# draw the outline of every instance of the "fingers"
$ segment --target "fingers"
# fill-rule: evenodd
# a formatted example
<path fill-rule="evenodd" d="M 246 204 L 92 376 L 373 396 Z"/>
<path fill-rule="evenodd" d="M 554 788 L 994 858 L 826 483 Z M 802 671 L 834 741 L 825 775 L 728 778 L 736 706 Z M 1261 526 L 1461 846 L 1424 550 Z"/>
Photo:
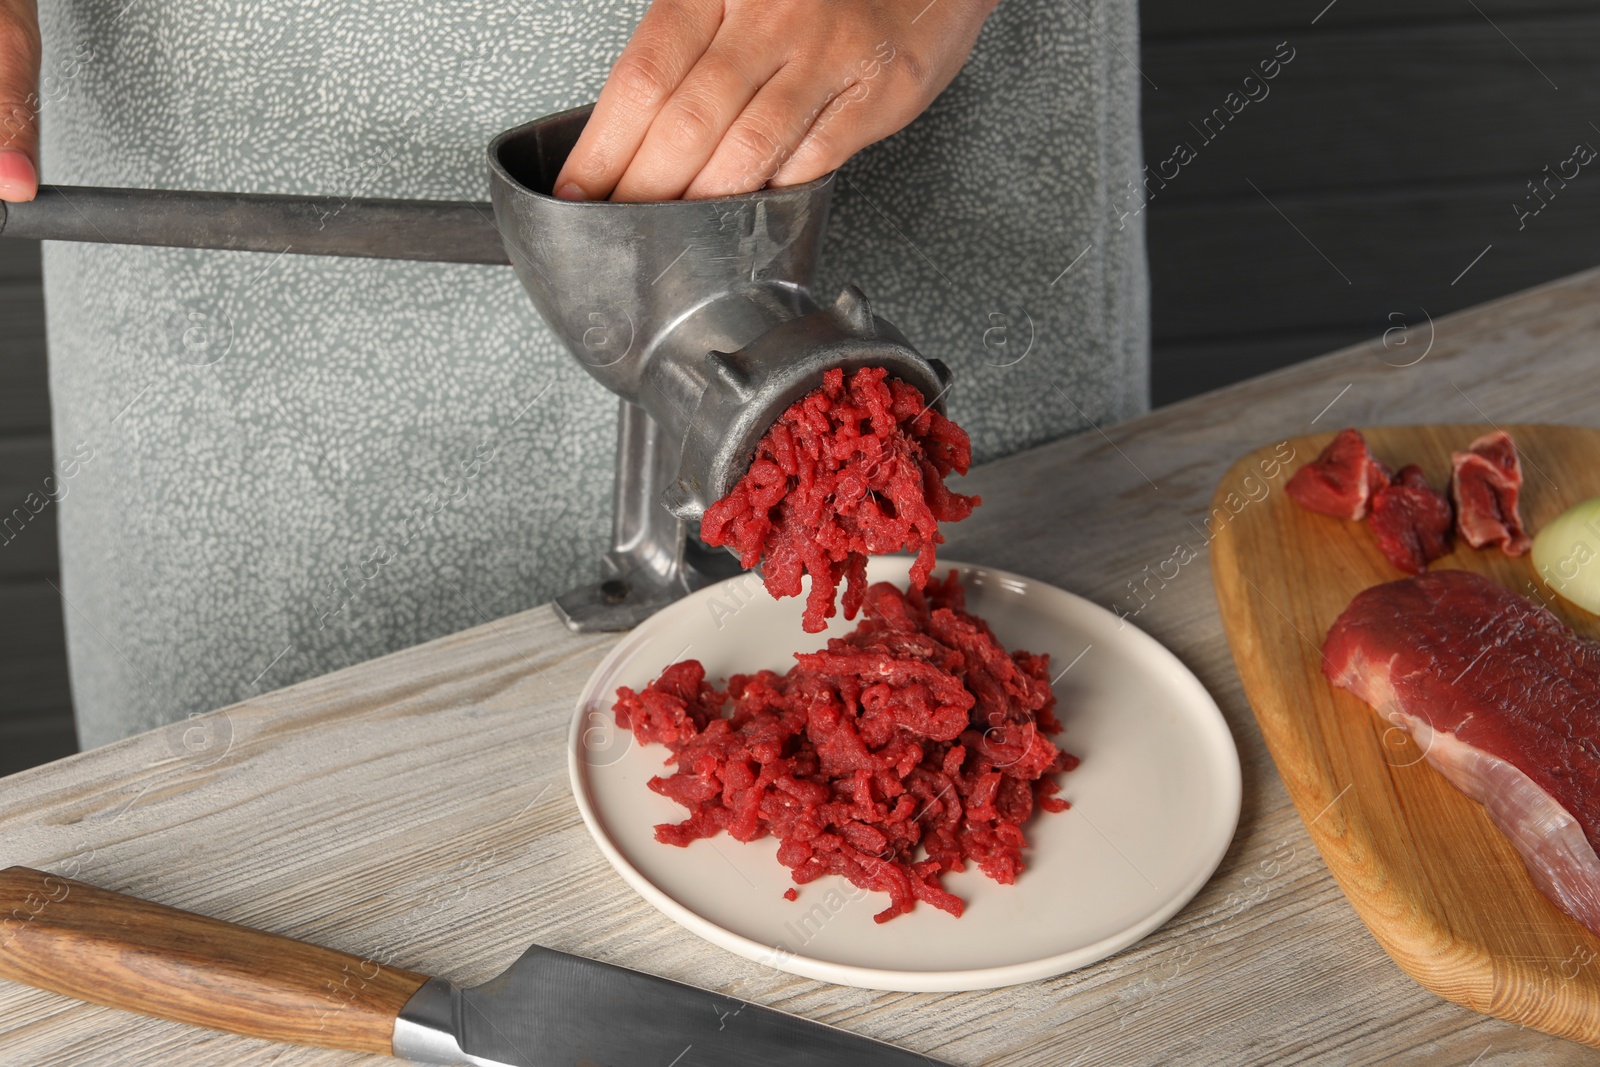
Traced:
<path fill-rule="evenodd" d="M 960 70 L 995 0 L 875 0 L 871 3 L 809 0 L 655 0 L 609 77 L 592 117 L 557 178 L 554 194 L 563 198 L 638 201 L 709 198 L 810 181 L 838 167 L 856 151 L 899 130 L 919 115 Z"/>
<path fill-rule="evenodd" d="M 724 23 L 716 39 L 658 114 L 644 140 L 612 194 L 614 201 L 643 201 L 680 198 L 710 158 L 739 115 L 784 62 L 784 51 L 772 41 L 750 40 Z"/>
<path fill-rule="evenodd" d="M 839 86 L 820 79 L 810 66 L 796 63 L 783 67 L 755 96 L 727 129 L 711 156 L 682 195 L 687 199 L 700 199 L 749 192 L 763 187 L 804 139 L 817 117 L 825 111 Z"/>
<path fill-rule="evenodd" d="M 655 0 L 612 68 L 591 117 L 552 186 L 557 198 L 600 200 L 610 195 L 633 159 L 657 115 L 709 47 L 722 20 L 722 0 Z"/>
<path fill-rule="evenodd" d="M 908 61 L 910 57 L 885 41 L 874 49 L 871 57 L 858 63 L 857 77 L 826 106 L 807 129 L 806 134 L 768 179 L 772 186 L 794 185 L 814 180 L 842 166 L 855 153 L 905 127 L 943 90 L 945 84 L 927 85 L 922 68 Z"/>
<path fill-rule="evenodd" d="M 854 80 L 813 123 L 807 135 L 769 181 L 777 187 L 808 182 L 842 166 L 853 154 L 907 126 L 945 89 L 961 69 L 993 4 L 983 0 L 945 4 L 946 21 L 939 24 L 935 42 L 918 41 L 911 33 L 882 39 L 853 67 Z"/>
<path fill-rule="evenodd" d="M 32 0 L 0 0 L 0 201 L 17 202 L 32 200 L 37 193 L 37 85 L 40 62 L 40 45 L 36 11 Z"/>

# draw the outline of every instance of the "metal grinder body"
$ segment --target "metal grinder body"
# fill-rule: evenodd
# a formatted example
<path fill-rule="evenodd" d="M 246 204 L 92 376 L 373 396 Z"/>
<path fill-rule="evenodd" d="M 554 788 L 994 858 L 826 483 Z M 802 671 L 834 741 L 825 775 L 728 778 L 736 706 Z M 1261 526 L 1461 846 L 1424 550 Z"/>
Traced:
<path fill-rule="evenodd" d="M 559 595 L 555 605 L 570 628 L 586 631 L 626 630 L 688 592 L 738 572 L 734 558 L 701 545 L 694 531 L 706 508 L 729 492 L 748 466 L 762 435 L 790 405 L 821 385 L 827 370 L 880 366 L 915 387 L 941 413 L 952 378 L 942 362 L 925 358 L 851 285 L 825 307 L 811 293 L 834 182 L 832 173 L 807 184 L 707 200 L 640 203 L 558 200 L 549 194 L 554 179 L 590 116 L 592 105 L 549 116 L 502 133 L 487 148 L 491 204 L 146 190 L 43 187 L 33 203 L 0 206 L 0 236 L 281 252 L 441 261 L 511 264 L 546 322 L 590 375 L 620 397 L 611 545 L 600 561 L 598 580 Z"/>

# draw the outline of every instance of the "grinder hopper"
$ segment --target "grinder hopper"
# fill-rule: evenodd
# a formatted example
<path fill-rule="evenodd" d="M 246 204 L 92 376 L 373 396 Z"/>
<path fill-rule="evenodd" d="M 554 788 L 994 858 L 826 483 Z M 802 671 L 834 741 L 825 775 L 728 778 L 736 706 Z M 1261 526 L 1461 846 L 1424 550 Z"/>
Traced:
<path fill-rule="evenodd" d="M 0 236 L 237 249 L 484 263 L 510 261 L 543 317 L 589 374 L 620 397 L 612 545 L 601 560 L 599 581 L 562 594 L 555 603 L 569 626 L 579 630 L 625 630 L 676 598 L 738 570 L 731 556 L 705 548 L 690 531 L 708 506 L 726 494 L 746 469 L 762 435 L 788 406 L 821 384 L 827 369 L 880 366 L 918 389 L 940 411 L 951 377 L 942 362 L 923 358 L 853 285 L 823 308 L 810 292 L 835 178 L 712 200 L 641 203 L 561 201 L 549 195 L 552 183 L 592 111 L 585 106 L 512 129 L 493 140 L 488 151 L 492 206 L 468 203 L 43 186 L 34 203 L 0 206 Z"/>

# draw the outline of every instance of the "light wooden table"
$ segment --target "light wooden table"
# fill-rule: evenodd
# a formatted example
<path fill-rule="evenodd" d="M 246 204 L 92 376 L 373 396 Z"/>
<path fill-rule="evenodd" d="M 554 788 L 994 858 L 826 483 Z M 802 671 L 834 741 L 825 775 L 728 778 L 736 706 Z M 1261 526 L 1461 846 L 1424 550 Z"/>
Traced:
<path fill-rule="evenodd" d="M 666 920 L 614 875 L 583 828 L 566 783 L 565 742 L 577 691 L 614 639 L 569 635 L 547 606 L 251 700 L 206 717 L 0 780 L 0 866 L 22 863 L 471 984 L 491 977 L 531 942 L 643 969 L 853 1029 L 964 1065 L 1407 1063 L 1469 1065 L 1600 1062 L 1599 1052 L 1465 1011 L 1416 987 L 1381 952 L 1334 885 L 1292 809 L 1239 689 L 1202 556 L 1162 589 L 1135 620 L 1190 664 L 1223 707 L 1243 757 L 1244 799 L 1238 833 L 1216 876 L 1174 920 L 1119 956 L 1055 980 L 961 995 L 876 993 L 786 976 L 713 947 Z M 1215 482 L 1239 453 L 1296 434 L 1358 423 L 1555 421 L 1600 425 L 1600 270 L 1437 321 L 1427 357 L 1428 330 L 1358 347 L 985 466 L 966 479 L 986 500 L 973 519 L 954 528 L 944 555 L 1034 575 L 1109 606 L 1136 607 L 1127 584 L 1197 535 Z M 158 1022 L 0 982 L 0 1063 L 350 1065 L 362 1057 L 277 1046 Z"/>

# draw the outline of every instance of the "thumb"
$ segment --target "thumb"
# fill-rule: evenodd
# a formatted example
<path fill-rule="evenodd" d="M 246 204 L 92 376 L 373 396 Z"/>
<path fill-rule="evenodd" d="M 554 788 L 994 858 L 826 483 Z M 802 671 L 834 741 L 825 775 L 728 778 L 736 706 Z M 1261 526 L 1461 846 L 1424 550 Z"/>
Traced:
<path fill-rule="evenodd" d="M 36 91 L 40 65 L 40 41 L 35 0 L 0 0 L 0 201 L 19 202 L 32 200 L 37 193 L 38 125 L 39 98 Z"/>

